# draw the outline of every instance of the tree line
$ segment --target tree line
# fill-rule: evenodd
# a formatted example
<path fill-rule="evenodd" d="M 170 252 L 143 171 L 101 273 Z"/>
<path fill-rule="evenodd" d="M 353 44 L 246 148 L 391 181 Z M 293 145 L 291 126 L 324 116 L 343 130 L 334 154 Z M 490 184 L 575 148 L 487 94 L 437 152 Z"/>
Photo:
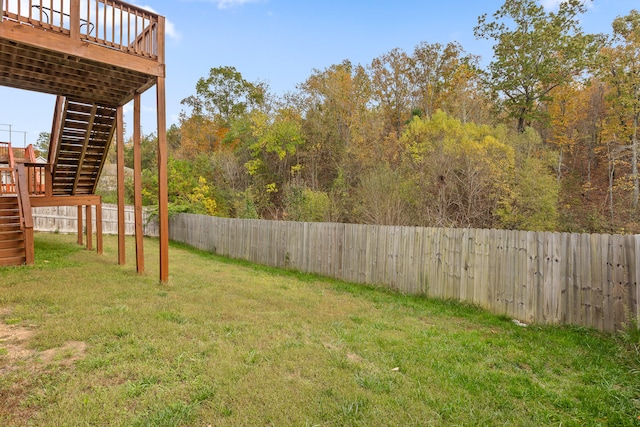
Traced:
<path fill-rule="evenodd" d="M 479 56 L 466 52 L 459 43 L 419 43 L 411 53 L 396 48 L 362 65 L 345 60 L 313 73 L 291 93 L 275 96 L 265 82 L 249 82 L 232 66 L 215 67 L 196 83 L 194 94 L 184 99 L 179 122 L 168 130 L 169 155 L 169 192 L 171 211 L 244 218 L 454 227 L 500 228 L 556 231 L 640 233 L 638 158 L 638 122 L 640 114 L 640 14 L 635 9 L 613 21 L 611 34 L 585 34 L 578 21 L 586 9 L 584 1 L 568 0 L 549 13 L 534 0 L 507 0 L 496 13 L 479 17 L 475 35 L 494 42 L 493 60 L 483 69 Z M 149 205 L 157 199 L 156 136 L 143 137 L 143 196 Z M 127 163 L 132 164 L 132 142 L 126 144 Z"/>

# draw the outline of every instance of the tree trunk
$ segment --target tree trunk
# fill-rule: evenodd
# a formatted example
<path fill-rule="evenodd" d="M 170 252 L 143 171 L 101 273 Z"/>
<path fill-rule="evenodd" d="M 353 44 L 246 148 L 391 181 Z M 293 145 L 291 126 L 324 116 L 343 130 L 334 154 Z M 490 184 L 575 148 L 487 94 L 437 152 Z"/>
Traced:
<path fill-rule="evenodd" d="M 633 190 L 633 194 L 632 205 L 634 210 L 638 209 L 639 198 L 640 194 L 640 180 L 638 174 L 638 118 L 639 114 L 635 114 L 633 122 L 632 139 L 631 147 L 632 149 L 632 168 Z"/>

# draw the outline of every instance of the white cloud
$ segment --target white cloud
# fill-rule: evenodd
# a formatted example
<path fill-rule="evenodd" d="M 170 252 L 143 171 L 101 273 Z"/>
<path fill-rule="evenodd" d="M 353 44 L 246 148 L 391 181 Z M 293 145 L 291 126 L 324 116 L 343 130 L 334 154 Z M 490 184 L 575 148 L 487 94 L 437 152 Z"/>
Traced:
<path fill-rule="evenodd" d="M 165 17 L 165 34 L 171 38 L 179 40 L 181 38 L 181 34 L 177 31 L 174 24 L 170 20 Z M 139 5 L 139 7 L 149 11 L 153 13 L 157 14 L 159 13 L 150 6 L 146 5 Z"/>
<path fill-rule="evenodd" d="M 245 4 L 262 2 L 262 0 L 211 0 L 217 5 L 219 9 L 230 9 L 232 8 L 241 6 Z"/>

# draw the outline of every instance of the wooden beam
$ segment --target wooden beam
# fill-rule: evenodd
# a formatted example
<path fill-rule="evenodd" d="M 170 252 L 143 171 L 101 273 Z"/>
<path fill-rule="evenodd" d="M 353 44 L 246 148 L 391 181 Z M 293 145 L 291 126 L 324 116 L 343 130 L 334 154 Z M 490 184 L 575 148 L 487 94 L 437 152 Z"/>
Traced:
<path fill-rule="evenodd" d="M 123 111 L 123 106 L 119 106 L 117 109 L 116 127 L 117 170 L 117 206 L 118 228 L 118 264 L 123 265 L 126 263 L 125 257 L 125 198 L 124 175 L 124 134 Z"/>
<path fill-rule="evenodd" d="M 160 281 L 163 283 L 168 283 L 169 277 L 169 258 L 168 254 L 169 240 L 168 211 L 167 154 L 166 121 L 166 85 L 164 77 L 159 77 L 157 83 L 157 103 L 158 169 L 158 210 L 159 232 L 159 245 Z"/>
<path fill-rule="evenodd" d="M 77 208 L 77 235 L 78 233 L 77 241 L 78 245 L 83 245 L 83 212 L 82 205 L 78 205 Z"/>
<path fill-rule="evenodd" d="M 141 157 L 141 96 L 139 92 L 134 97 L 134 122 L 133 126 L 134 162 L 134 213 L 136 249 L 136 267 L 138 275 L 144 273 L 144 258 L 143 235 L 142 212 L 142 185 L 141 170 L 142 166 Z"/>
<path fill-rule="evenodd" d="M 97 195 L 81 195 L 77 196 L 53 196 L 49 197 L 37 196 L 30 196 L 30 202 L 32 207 L 41 207 L 64 206 L 73 206 L 96 205 L 101 203 L 101 197 Z"/>

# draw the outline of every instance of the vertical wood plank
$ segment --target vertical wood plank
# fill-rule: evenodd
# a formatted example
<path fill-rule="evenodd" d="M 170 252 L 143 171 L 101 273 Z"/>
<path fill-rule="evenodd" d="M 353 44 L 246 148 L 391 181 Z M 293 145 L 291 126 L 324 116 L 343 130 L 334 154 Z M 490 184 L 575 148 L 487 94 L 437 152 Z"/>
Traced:
<path fill-rule="evenodd" d="M 156 88 L 158 155 L 158 215 L 159 237 L 159 270 L 160 282 L 167 283 L 169 279 L 169 233 L 168 210 L 168 193 L 167 170 L 168 155 L 167 150 L 166 123 L 166 84 L 165 77 L 157 77 Z M 164 37 L 162 37 L 158 54 L 159 60 L 164 64 Z M 164 19 L 161 17 L 159 35 L 164 35 Z"/>
<path fill-rule="evenodd" d="M 93 227 L 92 210 L 92 205 L 85 205 L 86 217 L 86 238 L 87 240 L 86 249 L 90 251 L 93 250 L 93 232 L 92 225 Z"/>
<path fill-rule="evenodd" d="M 96 239 L 97 253 L 102 256 L 103 253 L 103 227 L 102 204 L 101 200 L 96 206 Z"/>
<path fill-rule="evenodd" d="M 141 142 L 141 94 L 136 92 L 134 96 L 133 125 L 133 137 L 134 171 L 133 175 L 134 181 L 134 218 L 136 257 L 136 270 L 138 274 L 143 274 L 145 269 L 144 264 L 143 226 L 142 219 L 143 214 L 142 197 L 142 180 L 141 173 L 142 165 Z"/>
<path fill-rule="evenodd" d="M 84 232 L 83 219 L 83 211 L 82 206 L 77 206 L 77 236 L 78 234 L 77 240 L 77 244 L 81 246 L 83 245 L 83 236 Z"/>
<path fill-rule="evenodd" d="M 125 258 L 125 192 L 124 159 L 124 129 L 123 106 L 118 106 L 116 110 L 116 140 L 117 162 L 117 194 L 118 216 L 118 265 L 124 265 L 126 261 Z"/>

